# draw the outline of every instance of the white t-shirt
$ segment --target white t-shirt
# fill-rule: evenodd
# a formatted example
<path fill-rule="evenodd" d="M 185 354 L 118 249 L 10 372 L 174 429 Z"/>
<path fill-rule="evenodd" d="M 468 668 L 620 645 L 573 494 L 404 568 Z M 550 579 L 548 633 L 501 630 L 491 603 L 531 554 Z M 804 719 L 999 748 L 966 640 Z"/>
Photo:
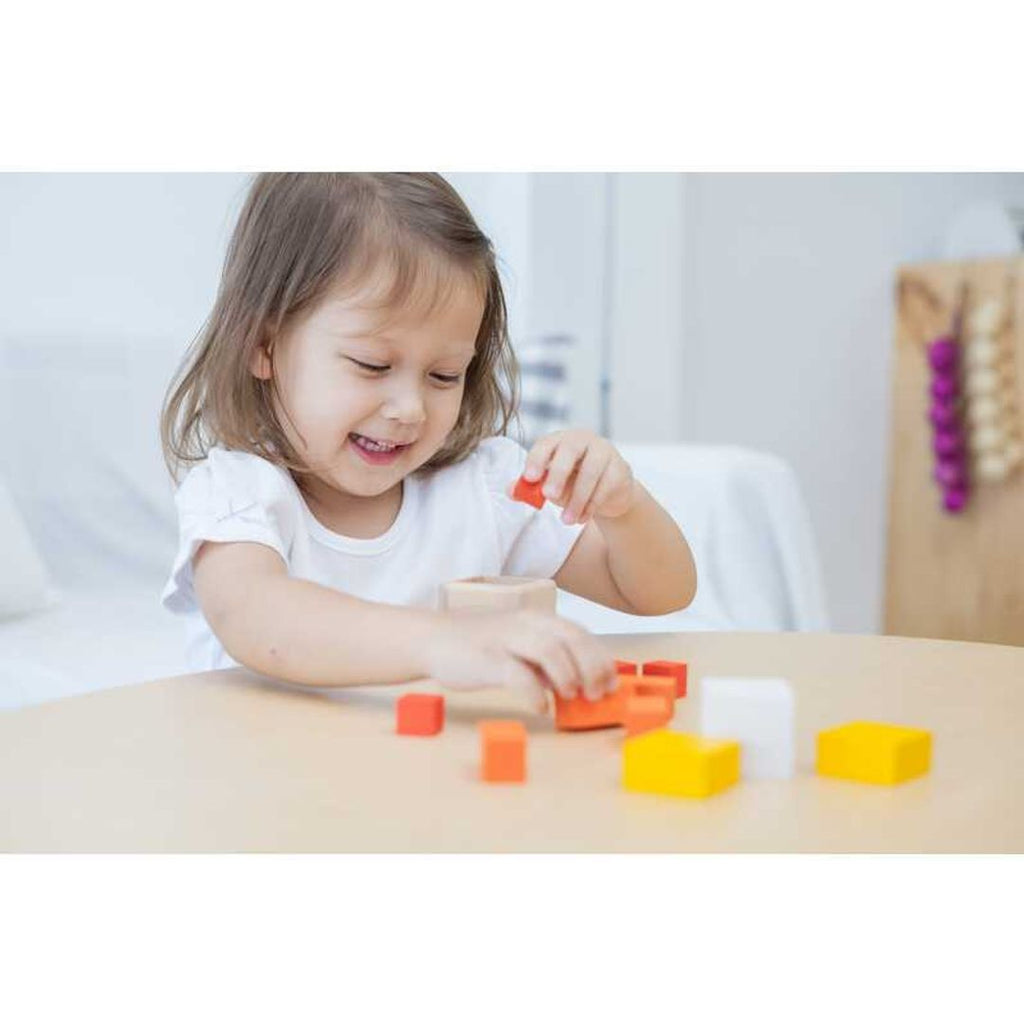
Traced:
<path fill-rule="evenodd" d="M 421 471 L 404 478 L 401 508 L 387 532 L 370 539 L 350 538 L 331 531 L 314 519 L 289 472 L 254 454 L 215 448 L 187 474 L 176 492 L 180 541 L 171 575 L 161 597 L 165 608 L 186 617 L 187 661 L 192 671 L 236 666 L 202 616 L 192 584 L 192 558 L 204 541 L 263 543 L 281 554 L 291 576 L 329 586 L 362 599 L 411 606 L 437 608 L 440 584 L 453 580 L 480 575 L 508 575 L 550 578 L 558 572 L 584 527 L 562 524 L 558 507 L 546 502 L 541 510 L 508 497 L 504 489 L 522 474 L 527 452 L 510 437 L 488 437 L 463 462 L 433 471 Z"/>

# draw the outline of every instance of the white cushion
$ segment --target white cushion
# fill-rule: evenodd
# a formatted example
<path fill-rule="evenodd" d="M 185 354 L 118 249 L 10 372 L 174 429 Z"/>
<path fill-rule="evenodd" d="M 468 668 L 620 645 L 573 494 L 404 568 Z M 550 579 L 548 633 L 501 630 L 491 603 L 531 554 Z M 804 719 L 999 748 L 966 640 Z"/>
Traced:
<path fill-rule="evenodd" d="M 0 476 L 0 620 L 47 608 L 53 601 L 48 574 L 4 480 Z"/>

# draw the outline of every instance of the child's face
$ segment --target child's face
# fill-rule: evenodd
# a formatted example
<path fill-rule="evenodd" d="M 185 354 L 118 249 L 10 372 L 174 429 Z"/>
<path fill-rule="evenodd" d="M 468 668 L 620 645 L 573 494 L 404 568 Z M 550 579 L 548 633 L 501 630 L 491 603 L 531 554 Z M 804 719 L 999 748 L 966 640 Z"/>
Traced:
<path fill-rule="evenodd" d="M 450 297 L 425 317 L 413 309 L 402 312 L 377 332 L 380 314 L 359 305 L 360 294 L 346 298 L 329 296 L 305 319 L 285 335 L 275 349 L 273 369 L 287 416 L 280 417 L 291 441 L 321 482 L 349 496 L 373 497 L 384 494 L 437 453 L 456 423 L 463 395 L 466 370 L 473 357 L 484 308 L 483 298 L 470 281 L 456 285 Z M 258 353 L 252 372 L 264 378 L 271 370 L 265 355 Z M 367 441 L 402 446 L 392 451 L 367 451 Z"/>

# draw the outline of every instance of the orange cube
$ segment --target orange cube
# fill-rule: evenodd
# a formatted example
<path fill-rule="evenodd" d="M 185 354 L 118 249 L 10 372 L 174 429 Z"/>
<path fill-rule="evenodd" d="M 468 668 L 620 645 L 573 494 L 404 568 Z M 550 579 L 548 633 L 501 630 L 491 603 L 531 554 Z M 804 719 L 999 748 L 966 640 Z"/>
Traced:
<path fill-rule="evenodd" d="M 670 713 L 674 713 L 674 704 L 676 697 L 676 682 L 674 678 L 651 676 L 624 675 L 619 677 L 619 686 L 631 697 L 657 697 L 664 700 Z"/>
<path fill-rule="evenodd" d="M 619 675 L 635 675 L 639 674 L 639 667 L 637 663 L 620 660 L 615 660 L 616 670 Z"/>
<path fill-rule="evenodd" d="M 521 722 L 510 720 L 486 720 L 478 723 L 481 742 L 481 776 L 484 781 L 493 783 L 510 782 L 526 782 L 526 730 Z"/>
<path fill-rule="evenodd" d="M 435 735 L 442 730 L 444 723 L 444 696 L 433 694 L 409 693 L 400 697 L 396 704 L 396 731 L 402 735 Z"/>
<path fill-rule="evenodd" d="M 676 686 L 675 693 L 677 698 L 687 697 L 687 663 L 665 660 L 644 662 L 643 667 L 643 676 L 660 676 L 674 678 Z"/>
<path fill-rule="evenodd" d="M 570 731 L 603 728 L 621 725 L 623 720 L 627 693 L 620 680 L 618 690 L 595 701 L 589 701 L 583 695 L 568 699 L 562 698 L 556 692 L 554 696 L 556 713 L 555 722 L 557 729 Z"/>
<path fill-rule="evenodd" d="M 538 481 L 527 481 L 524 477 L 520 477 L 516 483 L 513 492 L 513 498 L 531 505 L 539 509 L 544 505 L 545 499 L 542 490 L 547 474 L 545 473 Z"/>
<path fill-rule="evenodd" d="M 667 702 L 660 696 L 634 696 L 627 699 L 624 721 L 627 736 L 634 736 L 667 725 L 673 715 L 673 705 Z"/>

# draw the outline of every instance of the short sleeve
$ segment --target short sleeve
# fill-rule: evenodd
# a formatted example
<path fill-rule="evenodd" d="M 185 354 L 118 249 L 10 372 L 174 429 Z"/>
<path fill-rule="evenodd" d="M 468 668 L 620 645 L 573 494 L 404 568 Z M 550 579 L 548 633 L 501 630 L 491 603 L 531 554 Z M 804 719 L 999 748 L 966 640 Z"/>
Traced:
<path fill-rule="evenodd" d="M 584 528 L 581 524 L 567 525 L 560 520 L 561 509 L 549 502 L 540 509 L 508 497 L 507 489 L 522 474 L 527 456 L 526 450 L 512 438 L 500 436 L 485 439 L 477 449 L 485 481 L 495 513 L 501 551 L 503 575 L 551 578 L 558 572 Z"/>
<path fill-rule="evenodd" d="M 170 577 L 161 597 L 162 604 L 173 612 L 189 611 L 196 603 L 192 582 L 192 558 L 205 541 L 261 543 L 275 550 L 287 564 L 295 532 L 296 514 L 294 487 L 285 471 L 258 456 L 247 453 L 213 449 L 205 460 L 190 470 L 174 495 L 179 521 L 179 544 Z"/>

